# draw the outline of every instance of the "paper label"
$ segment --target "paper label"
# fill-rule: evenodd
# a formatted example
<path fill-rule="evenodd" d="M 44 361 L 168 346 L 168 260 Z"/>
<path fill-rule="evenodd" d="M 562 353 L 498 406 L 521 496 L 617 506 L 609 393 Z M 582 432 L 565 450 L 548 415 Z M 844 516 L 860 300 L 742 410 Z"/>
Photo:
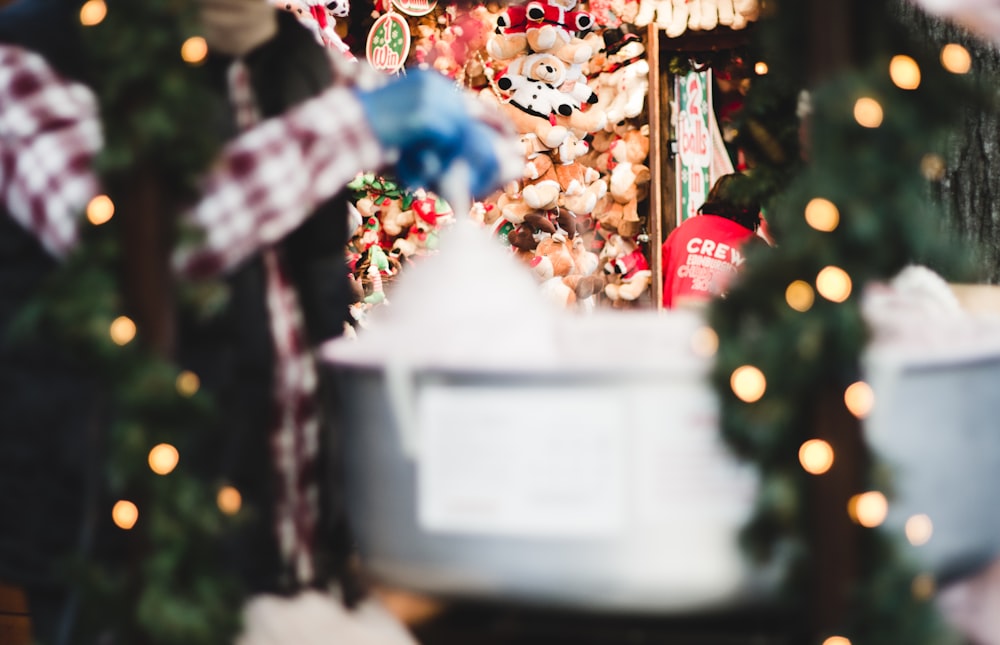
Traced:
<path fill-rule="evenodd" d="M 687 382 L 676 379 L 646 383 L 606 381 L 595 385 L 540 386 L 428 385 L 420 389 L 418 408 L 418 519 L 424 530 L 537 537 L 607 538 L 646 528 L 670 526 L 696 522 L 735 530 L 748 518 L 756 492 L 756 477 L 751 467 L 735 461 L 719 435 L 717 402 L 708 384 L 697 378 Z"/>
<path fill-rule="evenodd" d="M 606 387 L 466 386 L 431 385 L 422 388 L 418 410 L 420 441 L 418 469 L 418 518 L 426 530 L 530 536 L 607 536 L 617 534 L 624 527 L 625 445 L 614 391 Z"/>

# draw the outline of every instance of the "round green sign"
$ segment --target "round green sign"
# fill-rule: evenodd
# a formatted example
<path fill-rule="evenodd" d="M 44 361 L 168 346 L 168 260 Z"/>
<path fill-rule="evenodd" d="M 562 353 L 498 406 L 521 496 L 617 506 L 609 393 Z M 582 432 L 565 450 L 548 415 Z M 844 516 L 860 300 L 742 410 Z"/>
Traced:
<path fill-rule="evenodd" d="M 388 73 L 393 73 L 402 68 L 406 61 L 410 46 L 410 33 L 408 24 L 405 19 L 395 12 L 389 12 L 378 18 L 373 25 L 368 35 L 366 47 L 366 58 L 375 69 Z"/>

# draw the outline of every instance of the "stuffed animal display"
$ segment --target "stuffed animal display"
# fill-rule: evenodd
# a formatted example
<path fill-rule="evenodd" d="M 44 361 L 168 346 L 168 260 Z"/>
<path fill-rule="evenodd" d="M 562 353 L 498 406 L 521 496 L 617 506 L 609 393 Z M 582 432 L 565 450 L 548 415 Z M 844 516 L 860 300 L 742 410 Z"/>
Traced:
<path fill-rule="evenodd" d="M 641 32 L 633 26 L 652 9 L 651 20 L 659 19 L 658 5 L 643 0 L 518 0 L 494 5 L 461 7 L 441 2 L 427 14 L 407 16 L 412 38 L 407 65 L 434 69 L 477 92 L 482 100 L 494 104 L 520 134 L 525 163 L 520 178 L 473 205 L 472 216 L 509 248 L 538 279 L 540 290 L 562 306 L 589 311 L 596 307 L 640 307 L 650 281 L 642 282 L 649 263 L 643 260 L 650 176 L 648 127 L 644 128 L 650 69 Z M 357 222 L 348 260 L 359 296 L 356 316 L 388 300 L 397 271 L 435 250 L 439 224 L 449 221 L 449 211 L 430 194 L 404 193 L 388 177 L 361 175 L 352 185 Z M 322 0 L 290 0 L 304 5 Z M 646 269 L 623 270 L 625 264 Z"/>
<path fill-rule="evenodd" d="M 523 176 L 485 201 L 482 212 L 497 233 L 503 236 L 513 254 L 531 267 L 544 293 L 562 305 L 586 310 L 600 305 L 631 306 L 649 285 L 607 270 L 612 266 L 597 259 L 606 239 L 631 240 L 630 254 L 643 255 L 637 240 L 645 229 L 642 203 L 648 193 L 649 169 L 644 164 L 649 151 L 648 130 L 641 130 L 650 70 L 641 36 L 628 30 L 642 6 L 637 0 L 614 0 L 604 4 L 590 3 L 601 11 L 600 21 L 572 0 L 534 0 L 507 6 L 497 17 L 495 33 L 486 41 L 485 52 L 498 71 L 492 83 L 479 92 L 483 100 L 497 104 L 521 134 L 525 159 Z M 601 28 L 610 21 L 619 28 Z"/>
<path fill-rule="evenodd" d="M 665 31 L 667 37 L 676 38 L 688 30 L 701 31 L 709 31 L 721 26 L 736 30 L 744 29 L 749 22 L 757 21 L 760 11 L 760 0 L 639 0 L 638 11 L 634 20 L 635 25 L 641 27 L 652 24 Z"/>
<path fill-rule="evenodd" d="M 371 173 L 359 174 L 347 187 L 354 195 L 350 207 L 352 233 L 346 251 L 347 268 L 357 296 L 351 310 L 354 320 L 363 325 L 369 311 L 374 306 L 386 303 L 388 288 L 393 279 L 409 264 L 436 252 L 439 229 L 453 221 L 453 214 L 449 205 L 434 194 L 422 189 L 403 191 L 393 180 Z"/>

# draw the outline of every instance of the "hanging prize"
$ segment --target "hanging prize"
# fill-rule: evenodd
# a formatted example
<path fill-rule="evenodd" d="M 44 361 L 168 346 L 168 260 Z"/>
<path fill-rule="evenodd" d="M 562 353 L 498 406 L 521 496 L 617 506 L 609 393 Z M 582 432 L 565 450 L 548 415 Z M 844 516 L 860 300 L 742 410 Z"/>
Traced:
<path fill-rule="evenodd" d="M 403 67 L 408 55 L 410 46 L 410 32 L 408 22 L 397 13 L 391 11 L 376 19 L 368 35 L 366 47 L 366 58 L 375 69 L 387 73 L 394 73 Z"/>
<path fill-rule="evenodd" d="M 433 11 L 437 4 L 436 0 L 392 0 L 392 4 L 400 11 L 408 15 L 416 17 L 425 15 Z"/>

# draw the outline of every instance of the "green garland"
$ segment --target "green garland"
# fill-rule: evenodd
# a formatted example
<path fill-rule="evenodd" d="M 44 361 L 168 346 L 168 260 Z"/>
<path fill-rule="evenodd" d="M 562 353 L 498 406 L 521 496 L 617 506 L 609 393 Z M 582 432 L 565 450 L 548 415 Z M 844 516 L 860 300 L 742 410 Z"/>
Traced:
<path fill-rule="evenodd" d="M 927 155 L 943 155 L 945 138 L 957 124 L 960 104 L 980 99 L 967 79 L 944 71 L 934 51 L 923 51 L 902 31 L 888 1 L 859 3 L 856 24 L 871 27 L 855 34 L 862 61 L 813 87 L 808 125 L 809 165 L 797 163 L 797 121 L 794 117 L 795 85 L 806 87 L 804 2 L 769 3 L 773 11 L 761 24 L 754 53 L 769 64 L 771 74 L 755 82 L 747 101 L 740 143 L 755 151 L 753 133 L 745 124 L 754 118 L 788 152 L 781 159 L 754 154 L 758 197 L 763 197 L 778 247 L 749 251 L 745 273 L 726 298 L 713 303 L 709 316 L 720 342 L 712 379 L 722 401 L 722 432 L 733 449 L 759 466 L 763 482 L 755 513 L 743 535 L 751 553 L 763 559 L 781 553 L 792 560 L 785 588 L 789 601 L 800 610 L 815 599 L 820 580 L 814 578 L 815 565 L 831 553 L 816 553 L 815 512 L 847 514 L 847 505 L 820 509 L 811 507 L 819 476 L 806 474 L 798 460 L 799 446 L 816 436 L 823 414 L 847 421 L 832 430 L 832 444 L 849 444 L 857 438 L 860 424 L 847 412 L 842 393 L 862 376 L 859 358 L 870 336 L 858 304 L 865 283 L 888 279 L 910 262 L 921 262 L 951 276 L 959 265 L 957 250 L 942 233 L 940 210 L 928 200 L 928 182 L 921 169 Z M 858 557 L 853 587 L 842 594 L 846 609 L 837 626 L 806 624 L 809 642 L 821 643 L 830 633 L 815 633 L 819 628 L 848 637 L 853 645 L 910 645 L 957 642 L 938 618 L 925 588 L 915 593 L 913 583 L 918 573 L 902 554 L 902 536 L 859 527 L 854 532 Z M 817 274 L 826 266 L 840 267 L 854 284 L 849 297 L 839 304 L 816 294 L 812 307 L 795 309 L 786 300 L 786 288 L 797 279 L 815 287 Z M 859 475 L 855 491 L 890 490 L 891 480 L 873 455 L 862 446 L 853 463 L 834 462 L 834 469 L 855 468 Z M 734 394 L 730 375 L 742 365 L 755 365 L 766 377 L 766 390 L 761 399 L 747 404 Z M 832 201 L 840 211 L 840 223 L 831 233 L 815 230 L 804 219 L 805 206 L 817 196 Z M 896 88 L 889 76 L 889 59 L 898 53 L 913 57 L 923 74 L 918 90 Z M 855 101 L 865 96 L 877 100 L 884 115 L 879 127 L 862 127 L 854 118 Z"/>
<path fill-rule="evenodd" d="M 186 375 L 152 342 L 141 323 L 133 340 L 121 346 L 108 333 L 114 320 L 127 312 L 127 251 L 123 244 L 129 225 L 146 224 L 159 217 L 175 223 L 178 203 L 194 194 L 194 180 L 207 166 L 219 146 L 213 102 L 200 67 L 181 58 L 182 43 L 199 32 L 194 2 L 190 0 L 107 0 L 107 16 L 95 26 L 81 27 L 100 108 L 106 145 L 97 161 L 97 171 L 117 210 L 108 224 L 86 227 L 80 247 L 47 284 L 43 294 L 25 310 L 18 323 L 22 334 L 40 330 L 88 362 L 105 393 L 99 421 L 104 445 L 105 461 L 94 466 L 101 474 L 100 495 L 95 510 L 99 544 L 68 567 L 80 600 L 78 640 L 166 645 L 216 645 L 232 641 L 239 627 L 239 612 L 244 596 L 240 584 L 222 567 L 221 542 L 248 509 L 230 516 L 220 510 L 216 495 L 225 482 L 208 480 L 193 467 L 212 441 L 213 406 L 190 375 Z M 150 449 L 163 442 L 178 449 L 177 468 L 165 475 L 155 474 L 147 464 Z M 112 525 L 112 508 L 117 499 L 135 503 L 138 520 L 129 531 Z M 151 190 L 155 201 L 143 204 L 142 191 Z"/>

